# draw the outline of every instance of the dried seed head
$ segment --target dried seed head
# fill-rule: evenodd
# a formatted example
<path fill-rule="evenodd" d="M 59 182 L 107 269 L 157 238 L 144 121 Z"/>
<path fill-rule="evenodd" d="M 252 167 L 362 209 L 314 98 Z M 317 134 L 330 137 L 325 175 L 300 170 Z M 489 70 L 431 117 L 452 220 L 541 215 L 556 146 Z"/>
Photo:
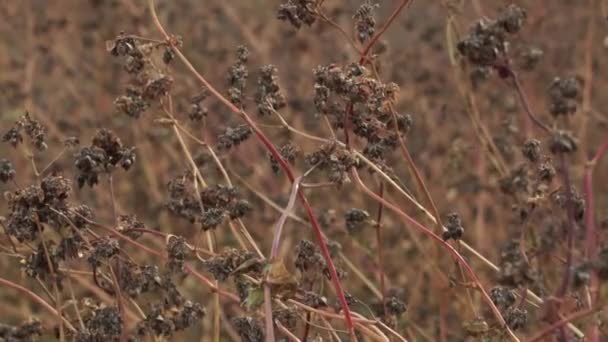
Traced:
<path fill-rule="evenodd" d="M 173 79 L 171 77 L 161 74 L 155 78 L 148 81 L 144 87 L 142 94 L 143 99 L 149 101 L 153 101 L 157 100 L 168 93 L 173 83 Z"/>
<path fill-rule="evenodd" d="M 385 303 L 387 311 L 388 314 L 393 315 L 398 317 L 402 315 L 406 312 L 407 308 L 406 304 L 400 299 L 396 296 L 389 296 L 388 298 L 387 296 Z"/>
<path fill-rule="evenodd" d="M 355 22 L 355 28 L 357 33 L 357 37 L 360 43 L 363 43 L 369 40 L 373 35 L 375 31 L 376 21 L 374 17 L 374 13 L 375 9 L 379 7 L 379 4 L 374 4 L 372 0 L 367 0 L 359 7 L 354 16 Z"/>
<path fill-rule="evenodd" d="M 9 160 L 5 159 L 0 159 L 0 180 L 4 183 L 6 183 L 14 179 L 16 173 L 14 168 L 12 164 Z"/>
<path fill-rule="evenodd" d="M 145 224 L 138 220 L 136 216 L 132 214 L 126 215 L 118 215 L 118 221 L 117 230 L 123 234 L 133 239 L 137 239 L 144 233 L 140 230 L 146 228 Z"/>
<path fill-rule="evenodd" d="M 122 95 L 116 98 L 114 102 L 115 107 L 118 111 L 136 119 L 140 117 L 142 113 L 146 111 L 150 107 L 149 103 L 145 101 L 141 95 L 137 92 L 133 91 L 128 91 L 126 95 Z"/>
<path fill-rule="evenodd" d="M 280 147 L 278 152 L 284 160 L 292 164 L 294 164 L 297 156 L 300 152 L 300 148 L 292 142 L 288 142 L 288 143 Z M 268 156 L 270 160 L 271 166 L 273 173 L 279 173 L 280 169 L 279 163 L 273 155 L 269 153 Z"/>
<path fill-rule="evenodd" d="M 540 159 L 542 155 L 541 144 L 539 140 L 535 139 L 528 139 L 524 144 L 522 148 L 522 152 L 524 156 L 525 157 L 530 161 L 534 163 L 538 162 Z"/>
<path fill-rule="evenodd" d="M 86 323 L 87 329 L 94 341 L 101 341 L 106 340 L 110 341 L 114 340 L 118 340 L 121 335 L 123 327 L 123 323 L 119 309 L 114 306 L 99 309 L 94 312 L 92 317 Z"/>
<path fill-rule="evenodd" d="M 550 183 L 556 175 L 556 171 L 553 165 L 550 161 L 545 161 L 538 166 L 538 168 L 537 172 L 539 180 L 544 181 L 542 182 Z"/>
<path fill-rule="evenodd" d="M 114 56 L 125 56 L 129 54 L 136 48 L 135 41 L 133 38 L 127 35 L 123 31 L 112 41 L 107 41 L 106 46 L 107 50 Z"/>
<path fill-rule="evenodd" d="M 167 243 L 166 247 L 169 261 L 168 262 L 168 266 L 170 270 L 177 271 L 181 271 L 184 265 L 185 259 L 190 253 L 190 250 L 187 245 L 185 238 L 178 236 L 172 235 L 167 239 Z"/>
<path fill-rule="evenodd" d="M 205 87 L 202 91 L 191 99 L 190 108 L 188 115 L 190 120 L 196 122 L 201 121 L 208 113 L 208 109 L 201 103 L 209 96 L 209 92 Z"/>
<path fill-rule="evenodd" d="M 248 273 L 259 274 L 262 270 L 262 263 L 257 259 L 253 253 L 239 251 L 235 249 L 228 249 L 210 259 L 205 262 L 205 266 L 207 269 L 217 280 L 222 281 L 226 280 L 231 275 L 236 275 L 242 273 Z"/>
<path fill-rule="evenodd" d="M 277 19 L 284 21 L 288 21 L 292 26 L 298 29 L 304 24 L 310 26 L 316 21 L 315 8 L 317 0 L 288 0 L 279 6 L 277 13 Z"/>
<path fill-rule="evenodd" d="M 509 309 L 506 313 L 504 317 L 507 324 L 512 330 L 517 330 L 522 328 L 526 325 L 527 321 L 528 313 L 526 309 L 517 307 Z"/>
<path fill-rule="evenodd" d="M 525 259 L 521 253 L 520 244 L 517 240 L 510 240 L 501 250 L 499 265 L 500 267 L 499 282 L 500 284 L 511 287 L 515 287 L 521 285 L 529 285 L 534 283 L 537 278 L 537 273 Z"/>
<path fill-rule="evenodd" d="M 526 17 L 526 11 L 517 5 L 515 4 L 510 4 L 500 15 L 498 19 L 498 24 L 502 26 L 506 32 L 513 34 L 518 32 L 524 24 Z"/>
<path fill-rule="evenodd" d="M 234 327 L 243 341 L 252 342 L 261 342 L 265 341 L 264 331 L 261 324 L 257 320 L 252 317 L 248 316 L 241 317 L 236 317 L 232 319 L 232 323 Z"/>
<path fill-rule="evenodd" d="M 98 183 L 99 175 L 103 173 L 111 173 L 116 166 L 120 166 L 125 170 L 129 170 L 135 161 L 135 148 L 124 147 L 120 139 L 112 131 L 105 129 L 101 129 L 96 132 L 90 147 L 83 147 L 79 152 L 75 154 L 75 165 L 79 172 L 77 179 L 80 188 L 86 184 L 92 187 Z"/>
<path fill-rule="evenodd" d="M 370 216 L 365 210 L 354 208 L 349 208 L 345 214 L 345 220 L 347 229 L 351 234 L 361 230 L 368 221 Z"/>
<path fill-rule="evenodd" d="M 555 154 L 564 153 L 571 153 L 576 151 L 578 147 L 578 139 L 573 136 L 571 132 L 565 131 L 556 131 L 553 135 L 550 147 L 551 152 Z"/>
<path fill-rule="evenodd" d="M 273 65 L 267 65 L 260 68 L 260 74 L 258 78 L 258 90 L 256 96 L 256 102 L 258 106 L 258 111 L 261 116 L 270 115 L 273 110 L 278 110 L 286 106 L 286 101 L 278 83 L 278 69 Z"/>
<path fill-rule="evenodd" d="M 246 65 L 250 51 L 244 46 L 242 45 L 237 48 L 236 56 L 237 54 L 237 62 L 230 67 L 228 77 L 229 85 L 228 94 L 231 102 L 238 106 L 243 106 L 243 101 L 245 94 L 245 88 L 248 76 L 248 70 Z"/>
<path fill-rule="evenodd" d="M 103 237 L 98 240 L 92 243 L 94 248 L 87 260 L 92 267 L 96 268 L 100 266 L 102 261 L 110 258 L 119 253 L 119 243 L 116 239 L 105 237 Z"/>
<path fill-rule="evenodd" d="M 13 127 L 3 136 L 2 141 L 7 142 L 15 147 L 24 140 L 21 131 L 24 131 L 38 151 L 43 151 L 47 149 L 46 141 L 46 128 L 37 121 L 32 118 L 28 112 L 27 112 L 18 119 L 14 127 Z"/>
<path fill-rule="evenodd" d="M 13 146 L 14 148 L 23 141 L 23 137 L 18 127 L 12 127 L 10 130 L 5 133 L 2 139 L 3 142 L 6 142 Z"/>
<path fill-rule="evenodd" d="M 506 287 L 498 286 L 491 289 L 490 293 L 490 297 L 495 305 L 503 312 L 509 308 L 515 303 L 516 299 L 515 294 L 513 290 Z"/>
<path fill-rule="evenodd" d="M 326 307 L 327 305 L 327 299 L 311 291 L 306 291 L 304 294 L 303 303 L 311 307 L 315 308 Z"/>
<path fill-rule="evenodd" d="M 297 245 L 295 250 L 296 254 L 295 263 L 296 268 L 302 272 L 304 272 L 309 270 L 314 271 L 318 271 L 325 268 L 326 264 L 324 258 L 319 252 L 317 247 L 311 241 L 303 239 L 299 241 Z"/>
<path fill-rule="evenodd" d="M 175 56 L 175 53 L 172 47 L 166 47 L 163 53 L 163 61 L 165 64 L 169 64 L 170 63 L 174 60 Z"/>
<path fill-rule="evenodd" d="M 577 108 L 577 98 L 579 94 L 579 83 L 575 77 L 562 78 L 556 77 L 553 81 L 549 89 L 549 107 L 551 114 L 555 116 L 572 114 L 576 112 Z"/>
<path fill-rule="evenodd" d="M 480 66 L 489 66 L 496 67 L 496 62 L 506 54 L 508 43 L 506 39 L 508 34 L 513 34 L 518 32 L 522 27 L 526 17 L 526 11 L 516 5 L 512 4 L 495 20 L 483 19 L 477 22 L 475 26 L 465 38 L 457 44 L 458 51 L 468 59 L 470 63 Z"/>
<path fill-rule="evenodd" d="M 40 321 L 36 319 L 31 319 L 30 321 L 24 322 L 18 326 L 11 326 L 7 324 L 0 323 L 0 337 L 4 341 L 16 341 L 37 341 L 43 332 L 43 327 Z"/>
<path fill-rule="evenodd" d="M 220 150 L 226 150 L 236 146 L 248 139 L 251 136 L 252 132 L 251 128 L 245 124 L 234 127 L 227 127 L 223 134 L 219 135 L 217 145 Z"/>
<path fill-rule="evenodd" d="M 463 228 L 461 219 L 458 213 L 451 213 L 447 215 L 446 226 L 447 231 L 444 231 L 442 236 L 445 241 L 450 239 L 459 240 L 462 236 L 464 232 L 464 228 Z"/>

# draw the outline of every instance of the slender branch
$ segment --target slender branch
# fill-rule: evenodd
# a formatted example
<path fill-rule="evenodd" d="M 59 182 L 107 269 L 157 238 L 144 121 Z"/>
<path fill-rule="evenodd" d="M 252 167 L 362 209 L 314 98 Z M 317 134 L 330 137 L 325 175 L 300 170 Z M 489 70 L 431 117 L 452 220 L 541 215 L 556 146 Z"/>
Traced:
<path fill-rule="evenodd" d="M 400 209 L 398 207 L 379 196 L 365 185 L 360 178 L 356 169 L 352 168 L 351 172 L 357 184 L 364 192 L 377 201 L 383 203 L 383 205 L 394 212 L 403 219 L 404 223 L 408 225 L 413 226 L 437 242 L 450 253 L 456 262 L 462 266 L 476 287 L 481 293 L 483 298 L 491 309 L 501 326 L 503 326 L 514 341 L 520 341 L 517 337 L 510 328 L 509 328 L 500 311 L 495 305 L 482 285 L 475 273 L 465 260 L 458 252 L 457 250 L 432 231 L 421 224 L 416 220 L 406 214 Z"/>
<path fill-rule="evenodd" d="M 31 298 L 36 302 L 41 305 L 49 312 L 55 316 L 62 321 L 65 326 L 73 332 L 77 331 L 72 324 L 59 313 L 59 312 L 43 299 L 28 289 L 9 280 L 0 277 L 0 285 L 2 285 L 16 290 L 22 293 Z"/>
<path fill-rule="evenodd" d="M 603 306 L 598 308 L 592 308 L 579 311 L 573 314 L 563 318 L 553 323 L 529 339 L 528 338 L 528 342 L 533 342 L 540 341 L 556 330 L 561 328 L 568 323 L 574 320 L 582 318 L 603 310 Z"/>

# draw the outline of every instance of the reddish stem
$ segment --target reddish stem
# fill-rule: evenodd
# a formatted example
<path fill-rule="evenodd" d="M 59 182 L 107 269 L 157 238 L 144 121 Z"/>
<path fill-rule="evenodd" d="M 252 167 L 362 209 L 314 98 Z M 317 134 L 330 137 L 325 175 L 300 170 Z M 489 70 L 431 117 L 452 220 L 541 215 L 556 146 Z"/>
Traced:
<path fill-rule="evenodd" d="M 401 210 L 395 205 L 389 202 L 385 199 L 379 196 L 365 185 L 360 178 L 356 169 L 352 167 L 351 171 L 353 178 L 361 189 L 367 194 L 375 200 L 381 203 L 387 208 L 394 212 L 408 225 L 413 226 L 420 231 L 434 240 L 450 253 L 453 259 L 459 264 L 460 264 L 469 276 L 472 282 L 481 293 L 484 300 L 491 309 L 500 325 L 504 327 L 513 340 L 519 341 L 517 337 L 507 325 L 499 310 L 488 295 L 474 271 L 458 251 L 451 245 L 445 241 L 438 235 Z"/>
<path fill-rule="evenodd" d="M 579 311 L 569 316 L 563 318 L 553 323 L 529 339 L 528 342 L 533 342 L 540 341 L 556 330 L 561 328 L 567 324 L 572 321 L 595 313 L 602 310 L 604 308 L 590 308 L 585 310 Z"/>
<path fill-rule="evenodd" d="M 595 167 L 608 151 L 608 134 L 594 156 L 586 165 L 583 180 L 583 184 L 585 195 L 585 201 L 586 205 L 585 212 L 586 234 L 586 254 L 587 260 L 593 260 L 597 255 L 597 246 L 598 248 L 596 221 L 595 216 L 595 200 L 593 192 L 593 172 Z M 598 297 L 599 293 L 599 279 L 596 271 L 593 268 L 590 272 L 590 280 L 591 306 Z M 595 342 L 599 341 L 599 329 L 597 324 L 593 324 L 587 332 L 587 336 L 590 342 Z"/>

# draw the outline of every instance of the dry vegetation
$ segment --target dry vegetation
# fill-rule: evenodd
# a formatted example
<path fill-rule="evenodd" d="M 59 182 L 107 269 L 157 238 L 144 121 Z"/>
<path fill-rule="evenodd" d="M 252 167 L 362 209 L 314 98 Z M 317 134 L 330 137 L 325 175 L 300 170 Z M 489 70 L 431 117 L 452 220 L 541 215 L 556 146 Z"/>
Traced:
<path fill-rule="evenodd" d="M 0 301 L 2 305 L 0 339 L 8 341 L 162 341 L 167 340 L 242 341 L 604 341 L 608 333 L 605 313 L 608 272 L 608 165 L 602 159 L 608 148 L 608 74 L 604 62 L 608 46 L 608 2 L 601 0 L 508 1 L 456 0 L 332 1 L 328 0 L 236 1 L 28 0 L 0 2 L 0 192 Z"/>

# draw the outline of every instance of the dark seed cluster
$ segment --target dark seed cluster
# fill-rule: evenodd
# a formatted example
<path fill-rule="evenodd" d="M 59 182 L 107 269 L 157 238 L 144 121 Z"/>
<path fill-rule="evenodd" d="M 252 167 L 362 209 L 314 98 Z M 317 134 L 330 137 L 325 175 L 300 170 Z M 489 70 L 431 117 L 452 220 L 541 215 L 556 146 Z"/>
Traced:
<path fill-rule="evenodd" d="M 257 259 L 253 253 L 239 251 L 235 249 L 228 249 L 218 255 L 213 257 L 205 262 L 205 266 L 209 272 L 213 275 L 215 279 L 222 281 L 226 280 L 229 276 L 239 273 L 258 274 L 262 271 L 262 263 Z"/>
<path fill-rule="evenodd" d="M 145 319 L 138 323 L 136 330 L 140 336 L 144 336 L 147 332 L 155 336 L 171 337 L 177 332 L 182 331 L 193 325 L 202 319 L 206 313 L 204 308 L 198 303 L 194 303 L 187 299 L 179 308 L 168 309 L 164 305 L 157 303 L 151 305 Z"/>
<path fill-rule="evenodd" d="M 575 113 L 577 109 L 577 98 L 579 94 L 579 82 L 573 77 L 562 78 L 556 77 L 553 81 L 548 91 L 549 95 L 549 109 L 551 114 L 556 117 L 562 115 L 566 115 Z"/>
<path fill-rule="evenodd" d="M 293 165 L 295 162 L 296 158 L 301 151 L 299 147 L 292 142 L 289 142 L 279 148 L 279 153 L 283 159 Z M 273 155 L 269 154 L 269 159 L 271 164 L 271 168 L 274 174 L 278 173 L 281 169 L 278 161 Z"/>
<path fill-rule="evenodd" d="M 115 168 L 119 166 L 125 170 L 129 170 L 134 163 L 136 158 L 134 147 L 124 147 L 119 137 L 111 131 L 107 129 L 100 129 L 95 135 L 90 146 L 81 148 L 79 152 L 75 155 L 75 165 L 79 173 L 76 179 L 80 188 L 86 185 L 93 187 L 99 182 L 99 176 L 102 174 L 110 174 Z"/>
<path fill-rule="evenodd" d="M 79 332 L 75 338 L 78 341 L 113 341 L 119 339 L 123 330 L 123 323 L 118 307 L 113 306 L 96 309 L 93 313 L 91 317 L 86 320 L 86 330 Z"/>
<path fill-rule="evenodd" d="M 123 66 L 125 71 L 130 75 L 131 81 L 124 94 L 116 98 L 114 102 L 115 106 L 118 111 L 136 119 L 140 117 L 151 105 L 154 101 L 158 101 L 162 97 L 169 92 L 173 84 L 173 79 L 165 73 L 160 66 L 168 64 L 173 60 L 175 54 L 172 48 L 164 44 L 142 41 L 136 37 L 121 33 L 112 41 L 106 43 L 108 50 L 112 56 L 121 57 L 124 62 Z M 155 59 L 159 59 L 159 63 L 155 63 Z"/>
<path fill-rule="evenodd" d="M 209 186 L 197 194 L 193 188 L 191 175 L 186 175 L 173 179 L 169 184 L 169 190 L 170 198 L 167 204 L 168 209 L 175 214 L 184 218 L 193 223 L 200 223 L 204 230 L 213 229 L 222 224 L 227 216 L 232 220 L 240 218 L 246 215 L 251 209 L 249 202 L 241 198 L 236 188 L 219 185 Z"/>
<path fill-rule="evenodd" d="M 315 22 L 316 18 L 315 9 L 317 0 L 288 0 L 279 6 L 277 13 L 277 18 L 283 21 L 287 21 L 298 30 L 303 24 L 310 26 Z"/>
<path fill-rule="evenodd" d="M 12 164 L 9 160 L 2 158 L 4 159 L 0 159 L 0 181 L 4 183 L 6 183 L 14 179 L 16 172 Z"/>
<path fill-rule="evenodd" d="M 60 229 L 68 224 L 66 218 L 72 217 L 69 210 L 74 208 L 67 202 L 71 189 L 71 182 L 62 176 L 50 175 L 43 179 L 40 185 L 32 185 L 6 194 L 9 211 L 6 227 L 6 233 L 14 237 L 21 242 L 35 240 L 38 235 L 39 231 L 44 230 L 45 224 L 49 224 L 56 229 Z"/>
<path fill-rule="evenodd" d="M 228 78 L 229 84 L 228 95 L 231 102 L 238 106 L 243 106 L 243 102 L 245 94 L 245 88 L 248 76 L 248 70 L 246 65 L 249 55 L 249 51 L 246 47 L 241 45 L 237 49 L 236 56 L 237 54 L 237 62 L 229 68 Z"/>
<path fill-rule="evenodd" d="M 521 253 L 520 242 L 513 240 L 505 245 L 501 250 L 499 265 L 500 269 L 499 278 L 499 283 L 503 285 L 512 287 L 532 285 L 536 282 L 538 277 L 537 273 L 529 264 Z"/>
<path fill-rule="evenodd" d="M 354 16 L 355 22 L 355 29 L 357 33 L 357 38 L 359 42 L 364 43 L 370 39 L 373 35 L 375 31 L 376 23 L 374 16 L 374 11 L 379 5 L 374 3 L 372 0 L 366 0 L 357 10 Z"/>
<path fill-rule="evenodd" d="M 175 236 L 171 235 L 167 240 L 166 248 L 169 261 L 168 262 L 168 269 L 176 271 L 182 271 L 186 257 L 190 255 L 190 249 L 187 244 L 185 239 L 179 236 Z"/>
<path fill-rule="evenodd" d="M 202 103 L 209 95 L 208 89 L 203 89 L 200 93 L 193 97 L 190 102 L 190 108 L 188 114 L 189 119 L 194 122 L 201 121 L 205 117 L 206 117 L 208 113 L 208 109 Z"/>
<path fill-rule="evenodd" d="M 38 340 L 38 337 L 42 335 L 43 331 L 43 327 L 40 321 L 36 320 L 32 320 L 23 323 L 17 326 L 7 325 L 9 324 L 0 323 L 0 337 L 4 341 L 10 342 L 25 341 L 34 341 Z"/>
<path fill-rule="evenodd" d="M 507 36 L 518 32 L 524 24 L 526 17 L 526 11 L 514 4 L 510 4 L 506 9 L 496 20 L 487 19 L 483 19 L 477 22 L 473 28 L 465 38 L 458 43 L 457 47 L 459 51 L 471 64 L 482 67 L 496 66 L 499 59 L 504 58 L 508 48 Z"/>
<path fill-rule="evenodd" d="M 445 241 L 450 239 L 457 240 L 461 239 L 464 233 L 464 229 L 462 225 L 462 221 L 460 216 L 457 212 L 448 214 L 445 226 L 447 230 L 443 232 L 442 236 Z"/>
<path fill-rule="evenodd" d="M 220 150 L 227 150 L 233 147 L 237 146 L 246 140 L 251 136 L 253 132 L 249 126 L 243 124 L 234 127 L 230 127 L 226 128 L 223 134 L 219 135 L 217 141 L 217 145 Z"/>
<path fill-rule="evenodd" d="M 336 143 L 331 142 L 324 144 L 315 151 L 305 156 L 305 161 L 311 166 L 315 166 L 319 169 L 326 170 L 328 174 L 329 181 L 341 185 L 350 180 L 348 174 L 352 166 L 359 167 L 359 161 L 352 153 L 343 148 L 339 147 Z"/>
<path fill-rule="evenodd" d="M 346 211 L 345 216 L 346 228 L 348 232 L 352 234 L 364 228 L 369 221 L 370 217 L 369 213 L 364 210 L 355 208 L 351 208 Z"/>
<path fill-rule="evenodd" d="M 14 127 L 10 128 L 2 137 L 2 141 L 6 142 L 15 147 L 23 141 L 23 137 L 22 132 L 24 132 L 29 138 L 33 146 L 39 151 L 43 151 L 47 149 L 46 138 L 46 128 L 38 121 L 32 118 L 30 114 L 27 112 L 17 120 Z"/>
<path fill-rule="evenodd" d="M 232 319 L 232 323 L 237 332 L 241 338 L 242 342 L 261 342 L 265 341 L 265 336 L 264 331 L 262 325 L 258 320 L 253 317 L 249 316 L 243 316 L 241 317 L 236 317 Z"/>
<path fill-rule="evenodd" d="M 102 261 L 106 261 L 110 258 L 118 254 L 120 249 L 119 243 L 116 239 L 105 237 L 93 242 L 93 250 L 87 259 L 87 260 L 94 270 L 102 264 Z"/>
<path fill-rule="evenodd" d="M 286 106 L 286 99 L 282 92 L 278 83 L 278 69 L 273 65 L 267 65 L 260 68 L 257 84 L 257 88 L 256 101 L 259 114 L 264 116 L 269 115 L 274 111 L 282 108 Z"/>

